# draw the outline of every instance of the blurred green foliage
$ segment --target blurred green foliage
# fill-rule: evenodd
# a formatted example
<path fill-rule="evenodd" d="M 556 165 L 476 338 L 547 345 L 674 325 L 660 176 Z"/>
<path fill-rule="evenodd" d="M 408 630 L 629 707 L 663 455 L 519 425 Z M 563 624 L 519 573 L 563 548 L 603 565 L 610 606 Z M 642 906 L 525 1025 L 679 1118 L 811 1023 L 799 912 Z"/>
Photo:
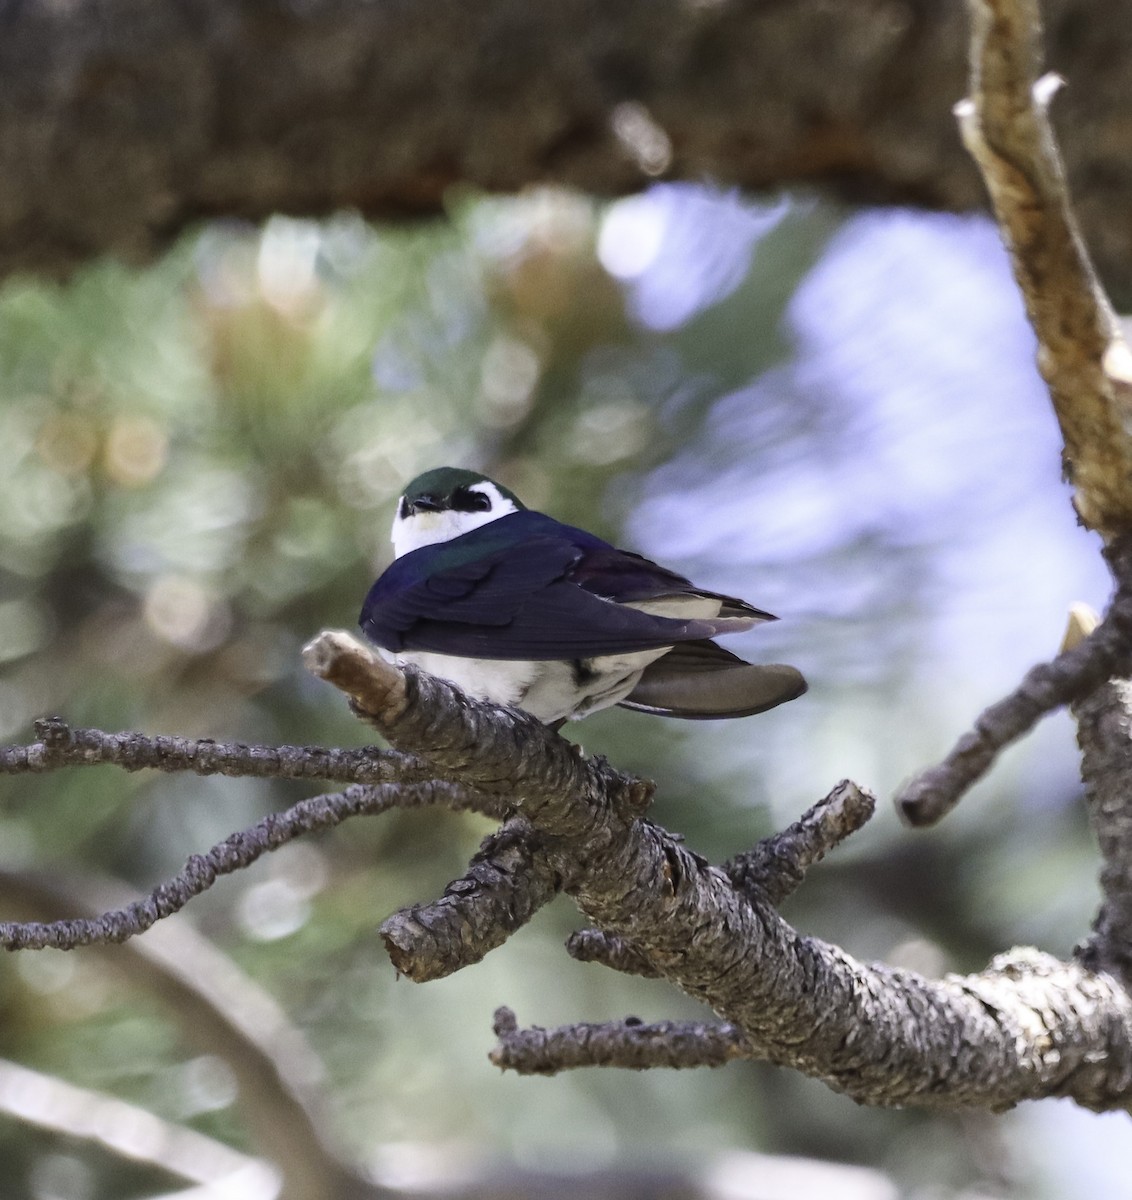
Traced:
<path fill-rule="evenodd" d="M 0 737 L 26 742 L 34 716 L 55 711 L 73 723 L 249 741 L 360 745 L 367 737 L 337 696 L 301 673 L 298 649 L 319 628 L 351 627 L 372 574 L 385 562 L 393 501 L 409 477 L 443 462 L 484 468 L 554 515 L 622 541 L 640 498 L 729 480 L 736 504 L 783 505 L 758 482 L 825 463 L 851 424 L 842 394 L 810 390 L 784 373 L 796 346 L 784 317 L 795 288 L 820 259 L 843 216 L 798 204 L 740 253 L 738 274 L 670 328 L 649 327 L 597 253 L 608 211 L 578 197 L 549 191 L 514 200 L 461 199 L 443 224 L 377 231 L 356 220 L 207 226 L 144 272 L 99 263 L 62 286 L 15 279 L 0 290 Z M 698 1012 L 666 988 L 569 962 L 560 944 L 578 917 L 563 900 L 481 965 L 423 989 L 395 981 L 374 929 L 391 908 L 434 895 L 459 872 L 488 826 L 477 818 L 413 812 L 364 822 L 281 852 L 194 902 L 189 916 L 283 1003 L 323 1057 L 337 1136 L 363 1162 L 385 1143 L 433 1141 L 566 1170 L 666 1157 L 689 1162 L 732 1146 L 878 1163 L 919 1195 L 950 1195 L 969 1185 L 1031 1188 L 1028 1164 L 1000 1162 L 1012 1125 L 977 1131 L 960 1119 L 860 1110 L 809 1081 L 753 1065 L 690 1075 L 581 1073 L 549 1081 L 500 1077 L 486 1062 L 492 1008 L 508 1002 L 525 1023 Z M 806 548 L 729 546 L 668 561 L 795 618 L 747 648 L 802 660 L 815 686 L 810 697 L 751 723 L 713 729 L 605 712 L 570 735 L 661 782 L 656 817 L 717 859 L 740 850 L 865 761 L 882 789 L 937 752 L 979 706 L 972 690 L 925 687 L 924 631 L 943 598 L 934 565 L 940 531 L 906 521 L 848 523 Z M 935 970 L 973 968 L 1017 938 L 1065 951 L 1088 917 L 1093 867 L 1063 772 L 1048 777 L 1040 822 L 1008 801 L 1036 779 L 1020 758 L 982 808 L 932 837 L 903 834 L 888 813 L 820 870 L 789 906 L 787 917 L 853 951 Z M 245 1145 L 239 1107 L 223 1087 L 202 1087 L 175 1019 L 84 954 L 42 953 L 0 962 L 0 1053 Z M 146 890 L 198 849 L 311 791 L 292 784 L 138 775 L 97 769 L 6 780 L 0 834 L 5 865 L 108 872 Z M 0 1127 L 4 1200 L 47 1196 L 36 1172 L 53 1140 L 7 1120 Z M 76 1199 L 144 1194 L 131 1168 L 78 1144 Z M 743 392 L 765 377 L 776 399 Z"/>

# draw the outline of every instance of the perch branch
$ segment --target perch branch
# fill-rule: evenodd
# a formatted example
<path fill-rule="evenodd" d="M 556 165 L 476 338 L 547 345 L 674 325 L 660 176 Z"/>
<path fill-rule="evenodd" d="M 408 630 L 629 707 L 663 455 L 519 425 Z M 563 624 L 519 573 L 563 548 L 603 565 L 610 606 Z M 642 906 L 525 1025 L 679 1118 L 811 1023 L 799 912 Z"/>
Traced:
<path fill-rule="evenodd" d="M 494 1065 L 523 1074 L 554 1074 L 567 1069 L 599 1066 L 632 1069 L 718 1067 L 750 1053 L 740 1030 L 729 1024 L 666 1021 L 647 1024 L 633 1018 L 601 1024 L 574 1024 L 549 1030 L 536 1027 L 519 1030 L 512 1010 L 502 1007 L 495 1012 L 493 1029 L 499 1041 L 489 1056 Z"/>
<path fill-rule="evenodd" d="M 428 759 L 442 773 L 502 798 L 534 823 L 536 815 L 547 807 L 546 822 L 557 836 L 581 833 L 603 807 L 611 806 L 627 816 L 642 813 L 652 798 L 654 784 L 616 771 L 601 757 L 587 758 L 575 747 L 526 712 L 473 701 L 453 685 L 422 672 L 393 667 L 345 632 L 320 633 L 302 652 L 308 670 L 347 693 L 359 715 L 377 728 L 393 744 Z M 579 794 L 589 799 L 590 809 L 572 802 Z"/>
<path fill-rule="evenodd" d="M 722 867 L 734 886 L 745 895 L 778 905 L 803 882 L 808 868 L 818 862 L 834 847 L 865 824 L 874 813 L 876 801 L 872 793 L 845 779 L 789 828 L 760 842 L 753 850 L 735 857 Z M 659 972 L 636 945 L 596 929 L 575 932 L 567 941 L 567 952 L 578 961 L 599 963 L 619 972 L 650 978 L 658 978 Z"/>
<path fill-rule="evenodd" d="M 1093 1109 L 1122 1108 L 1132 1102 L 1132 1000 L 1114 978 L 1030 952 L 997 959 L 981 975 L 932 981 L 912 973 L 858 963 L 837 948 L 797 934 L 764 899 L 741 896 L 726 875 L 634 812 L 632 782 L 596 760 L 582 759 L 562 740 L 518 712 L 472 701 L 449 684 L 406 671 L 403 698 L 384 719 L 381 731 L 398 746 L 453 771 L 465 757 L 475 785 L 504 787 L 514 807 L 545 840 L 546 856 L 585 917 L 604 933 L 635 947 L 660 973 L 742 1032 L 751 1056 L 800 1069 L 865 1103 L 1004 1108 L 1026 1098 L 1067 1094 Z M 323 649 L 332 655 L 349 643 L 339 635 L 323 635 Z"/>
<path fill-rule="evenodd" d="M 858 963 L 836 948 L 798 935 L 763 897 L 741 895 L 726 875 L 640 815 L 652 787 L 577 753 L 567 742 L 521 713 L 473 701 L 448 684 L 357 656 L 348 638 L 328 634 L 320 666 L 332 675 L 339 650 L 355 660 L 344 678 L 374 708 L 368 715 L 394 743 L 445 771 L 466 770 L 478 792 L 437 781 L 413 785 L 353 786 L 341 794 L 303 802 L 194 859 L 176 879 L 143 901 L 93 921 L 0 927 L 7 946 L 76 945 L 97 937 L 111 942 L 140 930 L 224 873 L 301 833 L 326 828 L 353 814 L 409 805 L 437 804 L 499 816 L 514 812 L 528 823 L 549 871 L 604 934 L 634 947 L 659 974 L 708 1004 L 745 1039 L 747 1056 L 794 1066 L 867 1103 L 1002 1107 L 1033 1096 L 1068 1095 L 1093 1108 L 1124 1107 L 1132 1097 L 1132 1002 L 1114 978 L 1032 953 L 998 961 L 979 976 L 938 981 Z M 521 871 L 528 850 L 511 845 Z M 675 1052 L 653 1046 L 653 1061 Z M 465 937 L 467 922 L 455 922 L 455 936 Z M 654 1031 L 648 1039 L 663 1047 L 664 1036 Z M 378 680 L 373 686 L 363 677 L 371 667 Z M 511 827 L 518 844 L 527 837 Z"/>
<path fill-rule="evenodd" d="M 1048 106 L 1059 82 L 1054 76 L 1041 77 L 1041 24 L 1038 0 L 968 0 L 972 17 L 971 96 L 955 107 L 964 142 L 983 175 L 1039 345 L 1038 365 L 1047 383 L 1065 442 L 1064 463 L 1078 514 L 1085 525 L 1100 532 L 1106 541 L 1132 526 L 1132 358 L 1110 304 L 1095 275 L 1071 209 L 1064 169 L 1048 118 Z"/>
<path fill-rule="evenodd" d="M 995 964 L 980 977 L 932 982 L 915 975 L 859 965 L 835 948 L 797 935 L 767 903 L 745 901 L 722 872 L 709 866 L 664 832 L 601 795 L 594 765 L 569 751 L 542 727 L 513 712 L 473 702 L 450 686 L 423 675 L 405 675 L 405 701 L 381 729 L 397 745 L 451 767 L 451 754 L 467 754 L 472 730 L 487 750 L 473 769 L 480 777 L 510 778 L 516 807 L 549 842 L 548 858 L 561 863 L 567 890 L 595 926 L 636 946 L 663 975 L 709 1005 L 746 1035 L 755 1056 L 799 1067 L 862 1100 L 881 1103 L 1006 1105 L 1036 1095 L 1070 1094 L 1093 1108 L 1127 1104 L 1132 1080 L 1117 1067 L 1132 1060 L 1132 1003 L 1114 981 L 1040 956 Z M 554 773 L 536 767 L 519 746 L 519 770 L 496 757 L 522 726 L 544 747 Z M 1099 1079 L 1087 1069 L 1099 1053 L 1115 1068 Z M 1019 1031 L 1041 1028 L 1042 1038 L 1019 1037 Z M 624 780 L 613 775 L 612 787 L 625 788 Z"/>
<path fill-rule="evenodd" d="M 562 880 L 543 854 L 526 821 L 515 818 L 486 839 L 463 876 L 449 885 L 440 899 L 432 903 L 412 906 L 394 913 L 381 924 L 380 932 L 394 967 L 417 983 L 440 978 L 478 961 L 502 943 L 561 891 Z"/>

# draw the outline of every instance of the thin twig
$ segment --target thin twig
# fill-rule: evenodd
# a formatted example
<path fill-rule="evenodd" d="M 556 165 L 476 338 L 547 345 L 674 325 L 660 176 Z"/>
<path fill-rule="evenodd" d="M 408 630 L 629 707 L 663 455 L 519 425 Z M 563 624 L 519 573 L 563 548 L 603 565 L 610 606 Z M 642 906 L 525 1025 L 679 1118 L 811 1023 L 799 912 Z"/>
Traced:
<path fill-rule="evenodd" d="M 373 784 L 396 781 L 413 782 L 436 777 L 436 768 L 417 757 L 374 746 L 348 750 L 315 746 L 278 746 L 164 736 L 148 736 L 133 731 L 110 733 L 95 729 L 73 728 L 56 716 L 35 721 L 37 741 L 29 744 L 0 746 L 0 774 L 42 773 L 74 766 L 114 765 L 129 772 L 151 769 L 168 773 L 189 772 L 200 775 L 325 780 Z"/>
<path fill-rule="evenodd" d="M 11 950 L 52 948 L 69 949 L 84 945 L 120 942 L 145 931 L 156 922 L 181 909 L 191 899 L 208 889 L 218 878 L 241 869 L 297 837 L 335 826 L 353 816 L 377 814 L 391 809 L 441 805 L 455 809 L 471 809 L 467 792 L 444 781 L 415 784 L 352 785 L 343 791 L 302 800 L 281 814 L 269 814 L 251 827 L 228 837 L 204 854 L 192 855 L 180 872 L 154 889 L 148 896 L 97 917 L 49 922 L 0 922 L 0 948 Z"/>
<path fill-rule="evenodd" d="M 921 772 L 902 789 L 894 802 L 909 825 L 926 826 L 938 822 L 987 771 L 1003 749 L 1033 728 L 1042 717 L 1083 697 L 1117 673 L 1128 668 L 1130 661 L 1127 614 L 1114 619 L 1116 603 L 1107 618 L 1092 634 L 1051 661 L 1033 667 L 1011 694 L 987 708 L 941 762 Z M 1121 600 L 1121 609 L 1129 607 L 1129 600 Z"/>

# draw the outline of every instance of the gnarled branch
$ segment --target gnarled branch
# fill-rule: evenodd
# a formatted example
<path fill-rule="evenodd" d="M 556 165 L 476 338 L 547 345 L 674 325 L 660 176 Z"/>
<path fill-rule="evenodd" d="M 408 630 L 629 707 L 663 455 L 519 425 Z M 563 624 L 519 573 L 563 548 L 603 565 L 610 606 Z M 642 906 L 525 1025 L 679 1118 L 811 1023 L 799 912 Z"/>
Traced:
<path fill-rule="evenodd" d="M 457 689 L 419 674 L 405 674 L 404 698 L 386 715 L 368 714 L 396 746 L 451 764 L 451 754 L 464 754 L 474 731 L 487 749 L 478 771 L 510 778 L 514 809 L 546 840 L 548 862 L 560 866 L 565 889 L 599 930 L 632 946 L 662 976 L 706 1003 L 742 1034 L 751 1056 L 796 1067 L 863 1101 L 881 1104 L 1000 1107 L 1044 1095 L 1070 1095 L 1091 1108 L 1124 1107 L 1132 1098 L 1132 1001 L 1115 979 L 1032 952 L 1001 958 L 978 976 L 931 981 L 912 973 L 858 963 L 833 946 L 799 936 L 764 899 L 744 897 L 727 876 L 633 811 L 631 784 L 603 765 L 580 758 L 544 728 L 530 739 L 545 748 L 541 760 L 528 753 L 508 770 L 496 757 L 528 718 L 465 698 Z M 354 672 L 361 658 L 344 634 L 319 638 L 318 673 L 334 678 L 338 656 L 349 657 Z M 385 678 L 396 669 L 376 659 L 374 673 Z"/>
<path fill-rule="evenodd" d="M 462 877 L 449 885 L 437 901 L 400 910 L 384 920 L 379 930 L 394 967 L 417 983 L 440 978 L 479 961 L 528 921 L 560 892 L 563 882 L 540 848 L 539 840 L 524 820 L 512 819 L 485 841 Z"/>

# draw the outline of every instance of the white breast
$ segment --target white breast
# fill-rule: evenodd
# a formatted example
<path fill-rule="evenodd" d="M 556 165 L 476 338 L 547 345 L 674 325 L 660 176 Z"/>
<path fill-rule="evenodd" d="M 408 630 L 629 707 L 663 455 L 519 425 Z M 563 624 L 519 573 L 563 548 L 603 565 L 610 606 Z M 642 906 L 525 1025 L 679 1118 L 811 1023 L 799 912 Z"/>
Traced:
<path fill-rule="evenodd" d="M 407 651 L 397 655 L 396 660 L 400 665 L 408 664 L 453 683 L 474 698 L 504 705 L 519 705 L 544 664 L 534 662 L 464 658 L 430 652 Z"/>
<path fill-rule="evenodd" d="M 394 658 L 399 665 L 410 664 L 455 684 L 474 698 L 520 708 L 547 724 L 567 719 L 578 719 L 600 709 L 616 704 L 630 693 L 639 681 L 644 668 L 667 651 L 667 646 L 633 654 L 604 656 L 572 662 L 560 661 L 489 660 L 457 657 L 428 652 L 402 652 Z"/>

